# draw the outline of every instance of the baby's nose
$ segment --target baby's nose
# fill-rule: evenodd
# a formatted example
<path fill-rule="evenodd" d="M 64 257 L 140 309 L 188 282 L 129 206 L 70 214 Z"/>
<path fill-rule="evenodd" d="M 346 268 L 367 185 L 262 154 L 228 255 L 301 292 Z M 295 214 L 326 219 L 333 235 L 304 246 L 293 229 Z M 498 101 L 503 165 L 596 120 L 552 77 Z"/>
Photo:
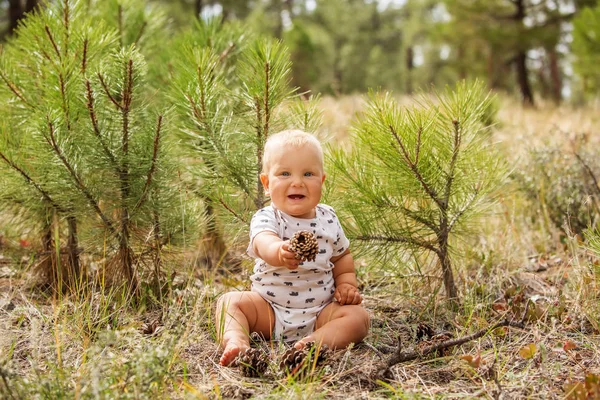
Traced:
<path fill-rule="evenodd" d="M 304 182 L 301 176 L 297 176 L 293 178 L 292 185 L 297 186 L 302 186 Z"/>

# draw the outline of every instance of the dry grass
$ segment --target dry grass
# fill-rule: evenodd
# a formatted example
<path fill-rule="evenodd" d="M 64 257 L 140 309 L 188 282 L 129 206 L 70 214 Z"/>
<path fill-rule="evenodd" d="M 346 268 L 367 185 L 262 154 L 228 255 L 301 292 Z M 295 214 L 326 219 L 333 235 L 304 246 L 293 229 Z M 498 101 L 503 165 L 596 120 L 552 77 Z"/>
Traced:
<path fill-rule="evenodd" d="M 290 377 L 278 371 L 277 360 L 282 351 L 265 342 L 256 344 L 272 356 L 270 370 L 264 378 L 243 378 L 237 369 L 219 366 L 212 315 L 214 301 L 223 291 L 243 289 L 247 282 L 243 276 L 229 277 L 194 270 L 195 260 L 186 259 L 179 268 L 168 297 L 159 302 L 149 297 L 133 305 L 121 291 L 92 291 L 75 298 L 48 298 L 24 289 L 28 271 L 20 258 L 29 250 L 21 249 L 11 233 L 0 227 L 4 236 L 0 264 L 0 397 L 5 398 L 302 398 L 362 399 L 373 398 L 516 398 L 549 399 L 566 397 L 565 383 L 581 381 L 589 374 L 600 374 L 600 262 L 575 238 L 566 238 L 543 218 L 532 218 L 531 204 L 515 190 L 506 192 L 492 215 L 481 227 L 480 233 L 467 243 L 456 244 L 460 262 L 457 266 L 462 308 L 455 312 L 437 292 L 440 284 L 434 265 L 425 264 L 422 274 L 391 274 L 383 278 L 375 270 L 361 272 L 366 307 L 372 316 L 372 330 L 365 343 L 337 352 L 305 378 Z M 572 146 L 572 140 L 584 135 L 583 145 L 596 146 L 600 140 L 597 124 L 600 114 L 593 110 L 553 109 L 524 110 L 503 99 L 500 114 L 500 123 L 494 136 L 517 169 L 528 148 L 550 144 Z M 393 366 L 388 381 L 378 380 L 377 372 L 397 346 L 399 335 L 406 351 L 420 346 L 414 334 L 419 322 L 457 337 L 473 333 L 505 318 L 519 318 L 527 299 L 534 301 L 524 329 L 502 329 L 444 353 Z M 331 137 L 337 142 L 348 137 L 348 123 L 362 107 L 362 99 L 351 97 L 338 100 L 323 98 L 324 120 Z M 536 351 L 523 351 L 533 343 Z"/>

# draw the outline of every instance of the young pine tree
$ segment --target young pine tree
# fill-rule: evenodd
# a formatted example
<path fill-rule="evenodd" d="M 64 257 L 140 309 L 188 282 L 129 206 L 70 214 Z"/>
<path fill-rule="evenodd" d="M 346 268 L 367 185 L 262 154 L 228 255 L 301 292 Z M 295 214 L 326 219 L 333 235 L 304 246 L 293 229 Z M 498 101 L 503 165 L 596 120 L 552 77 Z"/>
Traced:
<path fill-rule="evenodd" d="M 217 25 L 211 21 L 200 21 L 196 27 L 196 31 L 185 40 L 178 51 L 180 61 L 175 67 L 175 97 L 185 135 L 184 142 L 192 168 L 188 172 L 199 181 L 197 190 L 204 201 L 206 210 L 210 218 L 206 231 L 207 240 L 217 249 L 215 256 L 222 257 L 221 225 L 233 218 L 236 231 L 245 228 L 252 213 L 266 205 L 267 201 L 259 177 L 262 166 L 262 149 L 269 134 L 285 128 L 314 129 L 319 116 L 314 107 L 314 102 L 291 102 L 295 97 L 295 90 L 290 87 L 290 64 L 288 50 L 278 41 L 261 38 L 247 38 L 240 34 L 239 26 Z M 283 111 L 283 105 L 288 103 L 290 107 Z"/>
<path fill-rule="evenodd" d="M 80 253 L 77 224 L 86 228 L 87 250 L 106 252 L 117 272 L 112 277 L 122 276 L 131 288 L 138 289 L 138 274 L 147 253 L 151 253 L 155 279 L 159 276 L 160 250 L 166 239 L 181 228 L 173 181 L 175 163 L 167 158 L 169 147 L 167 140 L 167 116 L 164 111 L 155 111 L 148 106 L 148 84 L 145 79 L 147 67 L 144 58 L 134 47 L 121 48 L 116 33 L 99 19 L 90 16 L 82 1 L 62 0 L 27 19 L 2 55 L 0 74 L 3 84 L 0 94 L 5 101 L 3 116 L 6 120 L 0 143 L 0 158 L 11 177 L 11 185 L 21 185 L 24 190 L 12 190 L 11 204 L 38 210 L 51 210 L 58 218 L 45 217 L 45 221 L 68 221 L 70 253 Z"/>
<path fill-rule="evenodd" d="M 455 300 L 458 295 L 453 273 L 451 247 L 452 239 L 465 233 L 467 228 L 474 227 L 475 217 L 484 210 L 504 173 L 503 163 L 495 155 L 488 139 L 489 130 L 481 121 L 488 119 L 491 100 L 481 84 L 458 83 L 453 91 L 449 89 L 433 98 L 423 95 L 415 107 L 401 108 L 389 93 L 372 94 L 365 115 L 354 126 L 353 148 L 348 154 L 338 150 L 332 153 L 331 161 L 338 179 L 336 184 L 343 195 L 331 199 L 338 203 L 340 213 L 348 216 L 347 233 L 363 251 L 370 251 L 375 262 L 391 258 L 395 259 L 396 265 L 402 264 L 402 253 L 407 250 L 430 252 L 437 256 L 447 297 Z"/>

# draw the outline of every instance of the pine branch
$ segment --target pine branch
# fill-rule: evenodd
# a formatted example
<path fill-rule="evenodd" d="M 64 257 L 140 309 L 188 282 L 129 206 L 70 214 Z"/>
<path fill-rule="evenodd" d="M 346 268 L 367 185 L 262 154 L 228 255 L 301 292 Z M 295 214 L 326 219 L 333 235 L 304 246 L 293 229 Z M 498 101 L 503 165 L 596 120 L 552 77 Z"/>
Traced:
<path fill-rule="evenodd" d="M 38 35 L 34 35 L 35 40 L 37 45 L 38 45 L 39 50 L 46 60 L 47 60 L 51 63 L 53 63 L 54 62 L 48 53 L 45 51 L 43 46 L 40 40 L 41 40 L 39 36 Z"/>
<path fill-rule="evenodd" d="M 414 211 L 402 206 L 391 206 L 400 209 L 404 215 L 416 222 L 420 223 L 433 231 L 437 235 L 439 232 L 439 227 L 431 221 L 424 218 L 420 216 Z"/>
<path fill-rule="evenodd" d="M 264 144 L 260 124 L 262 121 L 261 108 L 258 99 L 256 99 L 255 104 L 257 124 L 256 126 L 257 136 L 257 172 L 262 170 L 263 148 Z M 260 172 L 256 176 L 257 182 L 257 189 L 256 196 L 254 200 L 256 209 L 262 209 L 264 200 L 264 195 L 262 191 L 262 183 L 260 179 Z"/>
<path fill-rule="evenodd" d="M 70 17 L 70 4 L 69 0 L 64 0 L 63 13 L 63 24 L 65 31 L 64 52 L 64 54 L 65 60 L 68 56 L 69 39 Z"/>
<path fill-rule="evenodd" d="M 153 147 L 153 154 L 150 167 L 147 176 L 145 184 L 140 198 L 135 206 L 132 211 L 132 214 L 143 205 L 147 198 L 148 190 L 151 185 L 152 181 L 156 168 L 156 164 L 159 150 L 161 134 L 161 130 L 163 115 L 159 115 L 155 132 Z"/>
<path fill-rule="evenodd" d="M 88 39 L 87 36 L 84 40 L 83 46 L 82 57 L 82 61 L 81 74 L 85 76 L 87 64 L 87 59 L 88 53 L 87 55 L 88 47 Z"/>
<path fill-rule="evenodd" d="M 190 95 L 188 97 L 193 106 L 194 111 L 196 116 L 198 120 L 202 122 L 207 132 L 212 136 L 213 132 L 212 128 L 206 120 L 207 113 L 206 98 L 206 92 L 205 81 L 202 76 L 202 69 L 200 64 L 197 69 L 197 74 L 198 82 L 200 89 L 200 113 Z"/>
<path fill-rule="evenodd" d="M 430 220 L 420 216 L 417 212 L 406 207 L 387 201 L 378 199 L 371 202 L 378 208 L 384 207 L 391 210 L 399 210 L 401 213 L 415 222 L 419 223 L 430 229 L 434 233 L 437 235 L 440 231 L 438 226 Z M 350 176 L 347 177 L 356 185 L 360 184 L 357 180 Z"/>
<path fill-rule="evenodd" d="M 260 179 L 260 171 L 262 170 L 263 152 L 263 148 L 269 134 L 270 121 L 271 117 L 271 112 L 269 104 L 270 102 L 271 72 L 271 65 L 267 59 L 264 66 L 265 80 L 264 98 L 263 100 L 264 120 L 264 124 L 262 128 L 262 133 L 258 127 L 257 129 L 258 139 L 258 145 L 260 149 L 257 153 L 257 172 L 256 206 L 258 210 L 263 207 L 265 202 L 265 197 L 262 188 L 262 183 Z M 258 113 L 259 105 L 257 101 L 257 111 Z M 261 117 L 259 112 L 256 117 Z M 260 124 L 261 120 L 258 120 L 257 123 Z"/>
<path fill-rule="evenodd" d="M 262 134 L 265 141 L 269 134 L 270 114 L 270 106 L 269 108 L 270 94 L 270 63 L 266 60 L 264 69 L 265 75 L 265 83 L 264 112 L 264 116 L 265 120 Z M 262 159 L 258 161 L 262 162 Z"/>
<path fill-rule="evenodd" d="M 59 48 L 52 34 L 48 25 L 45 25 L 45 30 L 46 34 L 50 41 L 53 47 L 55 52 L 59 59 L 60 60 L 62 61 L 62 56 L 60 52 Z"/>
<path fill-rule="evenodd" d="M 132 94 L 131 91 L 132 88 L 133 60 L 129 59 L 126 69 L 125 81 L 123 86 L 121 111 L 122 117 L 122 138 L 121 145 L 123 156 L 119 175 L 121 198 L 121 227 L 120 248 L 127 254 L 124 265 L 129 279 L 133 279 L 133 271 L 131 267 L 129 240 L 129 230 L 130 214 L 127 203 L 130 193 L 129 158 L 129 114 Z"/>
<path fill-rule="evenodd" d="M 116 100 L 112 95 L 110 92 L 110 90 L 104 80 L 103 76 L 99 73 L 96 75 L 98 75 L 100 82 L 107 96 L 110 100 L 116 107 L 118 110 L 122 110 L 122 105 L 118 102 Z"/>
<path fill-rule="evenodd" d="M 86 89 L 87 105 L 88 111 L 92 125 L 94 134 L 98 140 L 104 152 L 116 169 L 118 173 L 120 169 L 114 156 L 110 150 L 102 137 L 99 127 L 94 105 L 94 99 L 90 81 L 86 79 Z"/>
<path fill-rule="evenodd" d="M 416 164 L 411 160 L 407 150 L 402 142 L 402 141 L 396 131 L 392 125 L 387 125 L 391 133 L 400 147 L 401 152 L 406 162 L 413 173 L 425 191 L 430 197 L 440 208 L 444 209 L 443 202 L 439 198 L 437 193 L 434 189 L 429 186 L 420 172 Z"/>
<path fill-rule="evenodd" d="M 355 240 L 374 242 L 402 243 L 404 243 L 418 247 L 425 248 L 434 252 L 437 254 L 438 250 L 433 243 L 421 241 L 417 239 L 409 237 L 380 236 L 372 235 L 362 235 L 354 237 Z"/>
<path fill-rule="evenodd" d="M 59 158 L 75 182 L 76 185 L 102 220 L 105 225 L 112 234 L 116 234 L 115 229 L 111 222 L 102 211 L 99 205 L 83 182 L 79 175 L 68 161 L 64 155 L 56 140 L 54 126 L 47 115 L 48 131 L 48 135 L 44 135 L 48 143 Z"/>
<path fill-rule="evenodd" d="M 143 34 L 147 25 L 147 21 L 144 21 L 133 43 L 136 47 Z"/>
<path fill-rule="evenodd" d="M 223 62 L 223 61 L 231 52 L 235 47 L 236 46 L 235 43 L 231 42 L 228 47 L 224 50 L 223 50 L 219 56 L 219 62 Z"/>
<path fill-rule="evenodd" d="M 594 188 L 598 196 L 599 195 L 600 197 L 600 186 L 594 172 L 588 164 L 581 156 L 578 152 L 575 151 L 574 154 L 575 156 L 582 165 L 594 183 Z"/>
<path fill-rule="evenodd" d="M 123 95 L 122 99 L 124 112 L 129 112 L 132 100 L 133 90 L 133 60 L 130 58 L 128 62 L 126 73 L 126 84 L 124 88 Z"/>
<path fill-rule="evenodd" d="M 417 132 L 417 142 L 415 146 L 415 159 L 414 164 L 417 165 L 418 165 L 421 146 L 421 141 L 422 131 L 424 130 L 420 126 Z"/>
<path fill-rule="evenodd" d="M 191 96 L 186 94 L 186 97 L 192 108 L 192 112 L 198 125 L 207 131 L 210 136 L 214 137 L 214 131 L 212 127 L 205 117 L 206 115 L 206 109 L 202 108 L 199 109 L 198 106 Z M 233 178 L 238 186 L 251 198 L 252 194 L 249 188 L 244 181 L 242 175 L 238 169 L 230 168 Z M 219 154 L 221 158 L 225 160 L 226 156 L 221 146 L 220 146 L 213 140 L 211 140 L 211 145 Z M 205 101 L 201 99 L 202 104 L 205 104 Z"/>
<path fill-rule="evenodd" d="M 67 123 L 67 128 L 70 132 L 71 129 L 70 116 L 69 110 L 68 101 L 66 97 L 65 84 L 64 77 L 62 71 L 59 74 L 59 84 L 61 95 L 63 112 L 65 117 L 66 125 Z"/>
<path fill-rule="evenodd" d="M 36 182 L 21 168 L 8 158 L 0 150 L 0 157 L 12 168 L 16 171 L 30 184 L 41 194 L 43 198 L 55 208 L 58 212 L 63 213 L 67 213 L 67 210 L 61 206 L 51 197 L 49 193 L 45 190 Z"/>
<path fill-rule="evenodd" d="M 6 75 L 1 71 L 0 72 L 0 77 L 5 83 L 9 89 L 10 90 L 26 105 L 31 108 L 35 108 L 34 107 L 29 101 L 27 101 L 21 92 L 14 83 L 10 81 Z"/>
<path fill-rule="evenodd" d="M 476 187 L 474 192 L 471 197 L 471 198 L 459 211 L 452 219 L 448 225 L 446 230 L 446 234 L 447 234 L 451 231 L 453 227 L 464 213 L 468 210 L 476 199 L 479 192 L 479 189 L 480 188 Z"/>
<path fill-rule="evenodd" d="M 230 207 L 220 198 L 219 201 L 222 206 L 227 210 L 235 217 L 244 223 L 247 224 L 248 222 L 246 218 L 244 218 L 238 214 Z"/>
<path fill-rule="evenodd" d="M 453 120 L 454 134 L 454 139 L 452 156 L 450 161 L 448 177 L 447 178 L 444 192 L 443 203 L 446 206 L 442 209 L 446 212 L 448 206 L 451 190 L 452 184 L 455 178 L 455 170 L 462 138 L 461 136 L 460 129 L 459 120 Z"/>

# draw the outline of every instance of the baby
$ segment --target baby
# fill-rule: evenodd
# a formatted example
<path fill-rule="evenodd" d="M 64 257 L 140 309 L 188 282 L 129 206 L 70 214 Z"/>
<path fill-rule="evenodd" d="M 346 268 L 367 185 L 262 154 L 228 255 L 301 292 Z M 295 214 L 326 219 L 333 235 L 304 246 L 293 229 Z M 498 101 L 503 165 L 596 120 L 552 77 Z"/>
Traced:
<path fill-rule="evenodd" d="M 291 130 L 272 135 L 265 144 L 261 180 L 267 195 L 271 197 L 271 205 L 260 210 L 252 217 L 248 253 L 256 258 L 251 291 L 225 293 L 219 300 L 216 313 L 218 336 L 223 352 L 220 361 L 221 365 L 229 365 L 240 352 L 250 347 L 249 334 L 256 331 L 266 338 L 273 338 L 287 342 L 295 342 L 294 347 L 300 349 L 309 341 L 325 344 L 333 348 L 342 348 L 361 341 L 368 333 L 369 315 L 361 305 L 362 298 L 358 290 L 353 258 L 348 248 L 349 244 L 333 209 L 329 206 L 319 203 L 325 178 L 323 167 L 323 153 L 320 143 L 313 135 L 297 130 Z M 300 261 L 289 248 L 289 240 L 295 232 L 302 230 L 312 232 L 318 240 L 319 248 L 315 261 Z"/>

